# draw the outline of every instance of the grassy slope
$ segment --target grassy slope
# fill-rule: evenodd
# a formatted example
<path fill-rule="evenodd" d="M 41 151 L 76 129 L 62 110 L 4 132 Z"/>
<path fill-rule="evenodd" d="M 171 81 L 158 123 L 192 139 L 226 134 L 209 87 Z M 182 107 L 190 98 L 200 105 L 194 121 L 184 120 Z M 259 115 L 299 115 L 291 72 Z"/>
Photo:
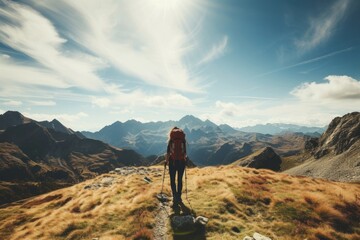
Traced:
<path fill-rule="evenodd" d="M 340 183 L 304 177 L 297 177 L 280 174 L 265 170 L 258 170 L 233 166 L 218 167 L 195 168 L 188 170 L 189 188 L 189 199 L 197 215 L 202 215 L 210 218 L 207 228 L 207 239 L 239 239 L 256 231 L 275 239 L 360 239 L 360 226 L 357 220 L 360 219 L 360 184 Z M 132 238 L 136 235 L 151 235 L 156 212 L 157 202 L 154 196 L 161 189 L 161 176 L 149 175 L 155 182 L 149 185 L 142 180 L 142 176 L 132 175 L 128 176 L 110 175 L 116 178 L 117 183 L 110 186 L 94 190 L 84 189 L 87 184 L 100 181 L 104 175 L 83 183 L 46 194 L 18 203 L 0 209 L 0 239 L 90 239 L 95 236 L 101 239 L 121 239 Z"/>

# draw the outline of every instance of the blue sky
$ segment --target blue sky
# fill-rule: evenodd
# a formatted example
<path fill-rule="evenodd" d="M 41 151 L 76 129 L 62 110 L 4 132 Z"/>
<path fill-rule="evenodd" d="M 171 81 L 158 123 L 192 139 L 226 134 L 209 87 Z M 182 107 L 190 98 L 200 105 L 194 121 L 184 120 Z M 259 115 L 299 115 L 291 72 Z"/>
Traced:
<path fill-rule="evenodd" d="M 312 126 L 325 126 L 333 117 L 360 110 L 360 55 L 360 2 L 352 0 L 281 1 L 235 0 L 214 1 L 194 0 L 72 1 L 38 1 L 25 1 L 0 1 L 0 111 L 17 110 L 36 120 L 49 120 L 56 118 L 75 130 L 96 130 L 117 120 L 164 121 L 171 119 L 176 120 L 188 114 L 237 127 L 266 123 L 291 123 Z"/>

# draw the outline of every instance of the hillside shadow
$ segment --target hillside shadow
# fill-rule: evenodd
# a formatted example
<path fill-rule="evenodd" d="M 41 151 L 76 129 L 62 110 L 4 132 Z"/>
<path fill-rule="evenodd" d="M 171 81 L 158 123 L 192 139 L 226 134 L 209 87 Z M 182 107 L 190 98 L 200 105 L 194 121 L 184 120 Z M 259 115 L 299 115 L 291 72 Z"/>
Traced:
<path fill-rule="evenodd" d="M 193 216 L 195 219 L 197 215 L 195 211 L 191 209 L 183 203 L 182 203 L 178 206 L 173 208 L 174 212 L 170 217 L 171 221 L 170 225 L 172 229 L 173 235 L 173 239 L 176 240 L 186 240 L 190 239 L 195 240 L 205 240 L 206 238 L 206 226 L 199 223 L 191 224 L 185 224 L 179 229 L 177 229 L 173 222 L 173 218 L 176 217 L 184 217 L 184 218 Z"/>

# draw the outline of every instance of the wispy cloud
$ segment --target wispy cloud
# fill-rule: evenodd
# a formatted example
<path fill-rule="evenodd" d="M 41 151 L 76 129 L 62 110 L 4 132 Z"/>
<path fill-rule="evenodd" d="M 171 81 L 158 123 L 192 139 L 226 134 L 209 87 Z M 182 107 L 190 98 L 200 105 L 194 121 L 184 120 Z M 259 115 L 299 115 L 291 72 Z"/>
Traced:
<path fill-rule="evenodd" d="M 198 63 L 198 65 L 201 65 L 207 63 L 216 59 L 223 55 L 226 49 L 228 42 L 228 36 L 223 36 L 223 37 L 219 43 L 213 45 L 212 47 L 203 57 Z"/>
<path fill-rule="evenodd" d="M 45 101 L 29 101 L 29 103 L 33 106 L 55 106 L 56 104 L 56 102 L 54 101 L 49 100 Z"/>
<path fill-rule="evenodd" d="M 0 26 L 0 41 L 4 44 L 19 52 L 25 54 L 35 60 L 42 67 L 37 66 L 35 72 L 49 72 L 58 77 L 56 77 L 63 86 L 72 86 L 90 90 L 94 90 L 103 89 L 104 83 L 95 73 L 101 65 L 99 59 L 84 53 L 80 53 L 75 51 L 67 52 L 63 48 L 67 40 L 59 36 L 58 32 L 51 22 L 37 11 L 32 8 L 25 5 L 8 1 L 4 1 L 4 6 L 0 12 L 2 19 Z M 23 65 L 15 62 L 6 62 L 12 69 L 17 68 L 21 68 L 22 70 L 29 71 L 29 68 L 22 69 Z M 40 81 L 43 84 L 50 80 Z"/>
<path fill-rule="evenodd" d="M 180 5 L 172 6 L 164 11 L 165 2 L 156 6 L 146 1 L 117 1 L 105 0 L 100 3 L 96 1 L 45 1 L 20 2 L 2 1 L 0 32 L 0 42 L 9 48 L 1 48 L 0 62 L 0 95 L 9 99 L 20 98 L 25 105 L 49 106 L 57 103 L 53 100 L 59 100 L 88 102 L 94 106 L 106 108 L 111 105 L 131 105 L 154 106 L 159 103 L 163 106 L 180 101 L 181 105 L 191 106 L 193 102 L 179 92 L 201 93 L 205 88 L 199 84 L 200 79 L 184 61 L 184 57 L 189 53 L 196 40 L 196 35 L 191 34 L 191 29 L 185 28 L 186 22 L 182 19 L 188 19 L 189 11 L 194 1 L 181 1 Z M 123 74 L 110 80 L 102 77 L 101 73 L 110 68 Z M 125 75 L 133 90 L 126 89 L 122 80 Z M 21 59 L 26 54 L 32 61 Z M 169 94 L 164 95 L 164 87 Z M 145 84 L 139 84 L 139 80 Z"/>
<path fill-rule="evenodd" d="M 183 58 L 191 49 L 191 41 L 189 32 L 185 27 L 188 18 L 186 8 L 173 8 L 169 6 L 164 13 L 163 7 L 168 3 L 156 4 L 152 1 L 113 1 L 109 0 L 101 1 L 64 1 L 48 1 L 36 2 L 37 6 L 44 11 L 50 11 L 55 21 L 62 21 L 62 27 L 72 40 L 95 55 L 103 59 L 122 73 L 136 78 L 150 85 L 178 90 L 186 92 L 201 92 L 202 88 L 198 83 L 198 79 L 184 62 Z M 183 3 L 191 7 L 191 1 L 183 1 Z"/>
<path fill-rule="evenodd" d="M 92 97 L 92 103 L 95 107 L 96 106 L 103 108 L 109 107 L 111 103 L 111 100 L 109 98 L 103 97 Z"/>
<path fill-rule="evenodd" d="M 8 106 L 19 106 L 23 104 L 21 101 L 11 100 L 9 100 L 4 102 L 1 104 Z"/>
<path fill-rule="evenodd" d="M 55 119 L 56 119 L 62 122 L 66 126 L 70 125 L 74 122 L 80 119 L 88 117 L 88 114 L 83 112 L 79 112 L 74 114 L 40 114 L 28 112 L 24 112 L 23 114 L 28 117 L 35 120 L 40 121 Z"/>
<path fill-rule="evenodd" d="M 310 59 L 294 64 L 290 65 L 280 68 L 269 71 L 255 76 L 256 77 L 260 77 L 265 76 L 270 74 L 279 72 L 285 70 L 300 66 L 312 63 L 326 59 L 342 53 L 350 51 L 354 49 L 353 47 L 350 47 L 348 48 L 332 52 L 321 56 Z"/>
<path fill-rule="evenodd" d="M 309 20 L 309 27 L 301 38 L 295 40 L 295 44 L 298 49 L 302 51 L 306 51 L 314 48 L 320 44 L 325 41 L 334 34 L 335 29 L 345 14 L 347 9 L 350 2 L 349 0 L 339 0 L 325 10 L 323 14 Z"/>

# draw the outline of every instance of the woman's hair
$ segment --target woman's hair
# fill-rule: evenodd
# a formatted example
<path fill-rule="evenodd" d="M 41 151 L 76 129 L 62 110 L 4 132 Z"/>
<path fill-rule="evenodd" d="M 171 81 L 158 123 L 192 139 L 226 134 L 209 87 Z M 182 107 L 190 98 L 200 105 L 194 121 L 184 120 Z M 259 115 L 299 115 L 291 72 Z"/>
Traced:
<path fill-rule="evenodd" d="M 174 126 L 175 127 L 171 128 L 168 134 L 168 139 L 167 143 L 169 144 L 169 143 L 171 139 L 171 134 L 172 130 L 176 129 L 180 129 L 178 127 Z"/>

